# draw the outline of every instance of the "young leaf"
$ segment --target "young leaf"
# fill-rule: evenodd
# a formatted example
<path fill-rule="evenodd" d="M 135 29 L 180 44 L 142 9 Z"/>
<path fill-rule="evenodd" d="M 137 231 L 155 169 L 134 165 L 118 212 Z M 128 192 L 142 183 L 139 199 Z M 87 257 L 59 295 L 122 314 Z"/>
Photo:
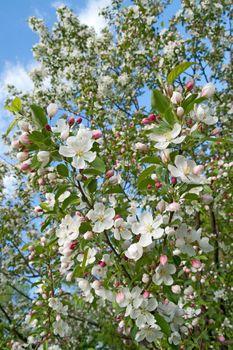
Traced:
<path fill-rule="evenodd" d="M 105 164 L 104 161 L 97 156 L 96 156 L 95 160 L 91 163 L 90 164 L 91 167 L 99 171 L 100 173 L 104 173 L 106 170 Z"/>
<path fill-rule="evenodd" d="M 178 65 L 173 69 L 172 69 L 168 75 L 167 80 L 170 85 L 176 78 L 177 77 L 191 66 L 196 62 L 184 62 Z"/>
<path fill-rule="evenodd" d="M 160 327 L 163 332 L 168 336 L 172 335 L 171 334 L 171 331 L 169 325 L 165 320 L 159 313 L 155 313 L 155 315 L 154 316 L 157 322 L 157 323 Z"/>
<path fill-rule="evenodd" d="M 18 120 L 17 119 L 16 117 L 10 124 L 6 132 L 6 136 L 10 135 L 9 134 L 13 129 L 16 125 Z"/>
<path fill-rule="evenodd" d="M 154 166 L 151 166 L 145 169 L 139 176 L 138 180 L 138 184 L 139 186 L 141 182 L 149 177 L 153 172 L 156 168 L 156 166 L 152 165 Z"/>
<path fill-rule="evenodd" d="M 158 90 L 156 89 L 155 88 L 152 92 L 151 99 L 151 103 L 152 109 L 157 111 L 163 114 L 169 109 L 171 105 L 169 99 Z"/>
<path fill-rule="evenodd" d="M 11 105 L 9 106 L 6 105 L 5 108 L 6 109 L 12 112 L 17 112 L 21 111 L 22 107 L 22 103 L 20 98 L 16 97 L 11 103 Z"/>
<path fill-rule="evenodd" d="M 176 120 L 176 117 L 173 111 L 173 109 L 170 100 L 158 90 L 156 89 L 152 91 L 151 100 L 151 105 L 153 110 L 158 111 L 163 118 L 164 119 L 166 120 L 168 124 L 173 125 Z"/>
<path fill-rule="evenodd" d="M 57 171 L 60 176 L 64 177 L 68 177 L 69 173 L 67 166 L 66 166 L 63 164 L 59 164 L 57 167 Z"/>
<path fill-rule="evenodd" d="M 88 249 L 89 251 L 88 247 L 84 252 L 84 254 L 82 264 L 82 269 L 86 268 L 85 267 L 88 255 Z"/>
<path fill-rule="evenodd" d="M 40 107 L 35 105 L 31 105 L 32 114 L 32 118 L 35 124 L 43 128 L 48 122 L 47 123 L 47 118 L 45 113 L 43 109 Z"/>

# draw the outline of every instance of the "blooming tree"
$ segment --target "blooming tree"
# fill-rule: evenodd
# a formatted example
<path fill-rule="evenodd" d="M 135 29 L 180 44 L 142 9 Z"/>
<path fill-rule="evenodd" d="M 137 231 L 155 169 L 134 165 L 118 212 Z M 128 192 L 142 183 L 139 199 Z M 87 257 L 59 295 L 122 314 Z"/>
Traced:
<path fill-rule="evenodd" d="M 10 295 L 11 303 L 0 306 L 4 320 L 1 325 L 2 349 L 224 349 L 232 343 L 232 284 L 230 194 L 230 178 L 232 174 L 230 127 L 230 91 L 232 87 L 230 33 L 230 1 L 183 1 L 180 10 L 171 16 L 166 28 L 161 18 L 171 9 L 168 1 L 135 0 L 129 5 L 120 0 L 112 0 L 111 6 L 101 11 L 106 20 L 106 26 L 98 36 L 91 27 L 81 24 L 77 16 L 64 5 L 57 9 L 58 20 L 50 32 L 43 21 L 34 17 L 29 20 L 30 26 L 39 34 L 40 42 L 32 48 L 38 66 L 30 73 L 35 86 L 32 92 L 25 94 L 10 86 L 6 108 L 14 114 L 14 119 L 7 131 L 6 140 L 12 135 L 10 156 L 20 182 L 24 185 L 19 197 L 24 202 L 14 208 L 11 219 L 4 236 L 2 256 L 4 260 L 3 281 L 23 298 L 23 306 L 15 305 L 15 295 Z M 17 251 L 21 255 L 12 260 L 7 256 Z M 18 239 L 11 253 L 7 245 Z M 19 222 L 14 223 L 13 215 L 18 215 Z M 2 223 L 8 220 L 4 215 L 0 217 Z M 146 102 L 150 93 L 151 103 Z"/>

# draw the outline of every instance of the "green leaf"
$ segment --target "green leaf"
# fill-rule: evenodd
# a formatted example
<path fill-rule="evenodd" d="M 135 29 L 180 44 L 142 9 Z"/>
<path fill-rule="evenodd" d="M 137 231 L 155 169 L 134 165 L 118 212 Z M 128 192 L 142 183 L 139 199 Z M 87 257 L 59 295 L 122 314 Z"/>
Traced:
<path fill-rule="evenodd" d="M 152 165 L 154 166 L 151 166 L 147 168 L 139 175 L 138 180 L 138 185 L 140 185 L 140 183 L 146 179 L 155 171 L 156 167 L 157 166 Z"/>
<path fill-rule="evenodd" d="M 97 181 L 94 179 L 92 179 L 89 183 L 87 187 L 88 187 L 89 192 L 92 193 L 96 192 L 97 186 Z"/>
<path fill-rule="evenodd" d="M 191 193 L 187 193 L 186 195 L 185 193 L 185 197 L 184 195 L 185 199 L 188 199 L 192 201 L 193 200 L 199 200 L 199 196 L 197 194 Z"/>
<path fill-rule="evenodd" d="M 233 140 L 231 139 L 224 138 L 223 140 L 223 138 L 207 137 L 203 140 L 214 142 L 227 143 L 233 143 Z"/>
<path fill-rule="evenodd" d="M 182 102 L 182 106 L 185 110 L 187 106 L 197 98 L 198 94 L 193 94 L 191 95 Z"/>
<path fill-rule="evenodd" d="M 170 85 L 176 78 L 177 77 L 191 66 L 196 62 L 184 62 L 182 63 L 181 63 L 171 70 L 169 74 L 168 75 L 167 80 Z"/>
<path fill-rule="evenodd" d="M 32 114 L 32 118 L 35 124 L 43 128 L 48 122 L 47 119 L 46 115 L 44 111 L 41 107 L 35 105 L 31 105 Z"/>
<path fill-rule="evenodd" d="M 48 350 L 48 341 L 46 340 L 43 344 L 43 350 Z"/>
<path fill-rule="evenodd" d="M 163 332 L 164 333 L 169 337 L 171 335 L 171 331 L 169 325 L 165 320 L 159 313 L 155 313 L 155 315 L 154 316 L 157 322 L 157 323 L 160 327 Z"/>
<path fill-rule="evenodd" d="M 194 100 L 186 106 L 185 111 L 187 113 L 193 110 L 194 109 L 194 105 L 196 104 L 200 104 L 201 103 L 207 99 L 206 97 L 200 97 Z"/>
<path fill-rule="evenodd" d="M 18 120 L 17 119 L 16 117 L 10 124 L 6 132 L 6 136 L 10 135 L 9 134 L 13 129 L 16 125 Z"/>
<path fill-rule="evenodd" d="M 119 185 L 115 185 L 117 186 L 113 186 L 109 188 L 105 191 L 105 194 L 118 193 L 124 193 L 124 192 L 121 186 Z"/>
<path fill-rule="evenodd" d="M 79 198 L 78 198 L 77 194 L 72 194 L 67 198 L 65 199 L 62 205 L 62 209 L 65 210 L 68 206 L 76 204 L 79 204 L 80 202 Z"/>
<path fill-rule="evenodd" d="M 82 269 L 86 268 L 85 267 L 88 255 L 88 252 L 89 248 L 87 248 L 84 252 L 84 254 L 82 264 Z"/>
<path fill-rule="evenodd" d="M 97 170 L 101 173 L 105 173 L 106 169 L 105 164 L 103 160 L 97 156 L 96 156 L 95 160 L 91 163 L 90 164 L 91 168 L 93 168 Z"/>
<path fill-rule="evenodd" d="M 56 168 L 59 175 L 63 177 L 68 177 L 69 173 L 67 166 L 63 164 L 59 164 Z"/>
<path fill-rule="evenodd" d="M 151 103 L 152 109 L 157 111 L 163 114 L 165 113 L 168 108 L 170 108 L 171 105 L 169 99 L 158 90 L 156 89 L 155 88 L 152 92 L 151 97 Z"/>
<path fill-rule="evenodd" d="M 21 111 L 22 107 L 22 103 L 20 98 L 18 97 L 16 97 L 11 103 L 11 105 L 9 106 L 6 105 L 5 108 L 6 109 L 12 112 L 17 112 Z"/>
<path fill-rule="evenodd" d="M 69 187 L 69 185 L 65 184 L 66 185 L 62 185 L 58 187 L 55 195 L 55 199 L 58 199 L 60 195 L 64 193 Z"/>
<path fill-rule="evenodd" d="M 173 125 L 177 118 L 176 117 L 173 111 L 173 108 L 169 99 L 158 90 L 156 89 L 152 91 L 151 98 L 151 103 L 152 109 L 159 112 L 161 117 L 162 117 L 171 125 Z"/>

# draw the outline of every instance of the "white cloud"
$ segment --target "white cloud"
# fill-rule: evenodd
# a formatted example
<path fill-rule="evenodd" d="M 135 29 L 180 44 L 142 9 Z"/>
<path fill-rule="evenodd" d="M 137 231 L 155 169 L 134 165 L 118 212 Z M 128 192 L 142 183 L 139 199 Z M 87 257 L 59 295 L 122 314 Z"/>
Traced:
<path fill-rule="evenodd" d="M 106 25 L 106 23 L 103 17 L 99 15 L 99 10 L 111 4 L 111 0 L 87 0 L 84 8 L 82 8 L 78 14 L 78 16 L 81 22 L 87 25 L 94 27 L 98 34 L 102 28 Z"/>
<path fill-rule="evenodd" d="M 52 7 L 56 9 L 59 7 L 64 6 L 69 6 L 69 3 L 66 1 L 53 1 L 51 4 Z"/>
<path fill-rule="evenodd" d="M 33 83 L 31 79 L 28 74 L 28 71 L 35 65 L 31 63 L 25 67 L 20 63 L 13 64 L 9 62 L 6 62 L 4 67 L 1 73 L 0 74 L 0 100 L 2 103 L 2 100 L 6 97 L 7 93 L 6 85 L 13 85 L 18 89 L 24 91 L 28 91 L 32 90 L 33 86 Z"/>
<path fill-rule="evenodd" d="M 14 64 L 10 62 L 6 62 L 0 74 L 0 134 L 5 132 L 10 123 L 12 119 L 12 114 L 4 108 L 5 100 L 7 96 L 7 90 L 6 85 L 14 85 L 18 89 L 26 92 L 32 90 L 33 86 L 33 83 L 28 74 L 28 71 L 32 69 L 35 65 L 35 63 L 31 63 L 24 67 L 20 62 Z M 7 150 L 7 146 L 3 144 L 2 140 L 0 138 L 0 154 L 3 154 Z"/>

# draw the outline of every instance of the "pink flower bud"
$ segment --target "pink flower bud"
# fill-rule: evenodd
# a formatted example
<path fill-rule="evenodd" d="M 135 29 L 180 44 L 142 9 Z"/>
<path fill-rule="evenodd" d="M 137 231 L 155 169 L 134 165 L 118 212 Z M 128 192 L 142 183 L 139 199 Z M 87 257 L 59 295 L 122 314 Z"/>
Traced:
<path fill-rule="evenodd" d="M 194 80 L 193 79 L 189 81 L 185 84 L 187 85 L 185 85 L 187 90 L 190 91 L 192 90 L 195 84 Z"/>
<path fill-rule="evenodd" d="M 76 247 L 78 243 L 78 241 L 75 241 L 69 244 L 69 249 L 71 250 L 75 250 Z"/>
<path fill-rule="evenodd" d="M 80 117 L 79 116 L 76 120 L 77 123 L 80 124 L 82 123 L 82 118 Z"/>
<path fill-rule="evenodd" d="M 107 265 L 106 264 L 105 262 L 101 260 L 101 261 L 98 262 L 98 265 L 103 268 Z"/>
<path fill-rule="evenodd" d="M 158 210 L 162 213 L 165 209 L 166 208 L 165 203 L 165 202 L 166 201 L 162 200 L 157 204 L 156 209 Z"/>
<path fill-rule="evenodd" d="M 141 122 L 143 125 L 151 124 L 151 120 L 148 118 L 143 118 Z"/>
<path fill-rule="evenodd" d="M 108 170 L 105 175 L 108 179 L 109 178 L 113 176 L 114 174 L 114 170 L 110 169 L 112 170 Z"/>
<path fill-rule="evenodd" d="M 36 206 L 34 209 L 35 212 L 39 213 L 43 212 L 43 210 L 40 206 Z"/>
<path fill-rule="evenodd" d="M 117 303 L 121 303 L 123 300 L 124 302 L 125 296 L 123 292 L 118 292 L 116 295 L 116 299 Z"/>
<path fill-rule="evenodd" d="M 218 338 L 219 341 L 221 342 L 225 342 L 225 337 L 222 335 L 221 334 Z"/>
<path fill-rule="evenodd" d="M 212 97 L 215 93 L 215 86 L 211 83 L 209 83 L 205 85 L 202 89 L 201 96 L 204 97 L 208 98 Z"/>
<path fill-rule="evenodd" d="M 148 292 L 150 291 L 145 290 L 143 293 L 143 298 L 145 299 L 149 298 L 150 293 Z"/>
<path fill-rule="evenodd" d="M 29 155 L 28 156 L 28 152 L 25 151 L 17 153 L 17 155 L 16 156 L 19 161 L 22 162 L 28 159 Z"/>
<path fill-rule="evenodd" d="M 100 289 L 102 285 L 101 281 L 97 280 L 96 280 L 92 283 L 92 287 L 96 290 Z"/>
<path fill-rule="evenodd" d="M 45 184 L 45 180 L 43 178 L 39 178 L 38 180 L 38 184 L 41 186 L 43 186 Z"/>
<path fill-rule="evenodd" d="M 161 151 L 160 155 L 161 159 L 163 162 L 164 163 L 166 164 L 167 163 L 170 161 L 170 156 L 171 150 L 167 149 L 166 149 L 162 151 Z"/>
<path fill-rule="evenodd" d="M 156 121 L 156 119 L 157 119 L 155 114 L 150 114 L 148 117 L 148 119 L 152 122 Z"/>
<path fill-rule="evenodd" d="M 172 202 L 174 203 L 170 203 L 168 206 L 168 210 L 172 212 L 174 212 L 179 211 L 180 207 L 180 204 L 176 202 Z"/>
<path fill-rule="evenodd" d="M 172 96 L 171 98 L 171 102 L 175 104 L 177 104 L 181 103 L 181 102 L 183 99 L 182 94 L 180 92 L 174 91 Z"/>
<path fill-rule="evenodd" d="M 32 252 L 33 250 L 34 252 L 34 248 L 31 244 L 28 248 L 28 250 Z"/>
<path fill-rule="evenodd" d="M 161 255 L 160 258 L 160 264 L 164 266 L 167 262 L 168 260 L 167 256 L 165 255 Z"/>
<path fill-rule="evenodd" d="M 148 190 L 152 188 L 152 184 L 148 184 L 147 187 Z"/>
<path fill-rule="evenodd" d="M 19 140 L 13 140 L 11 143 L 11 147 L 14 149 L 20 149 L 22 146 Z"/>
<path fill-rule="evenodd" d="M 142 282 L 144 283 L 148 283 L 150 280 L 150 278 L 148 274 L 144 273 L 142 277 Z"/>
<path fill-rule="evenodd" d="M 176 112 L 177 114 L 177 116 L 182 117 L 184 114 L 184 109 L 182 107 L 178 107 Z"/>
<path fill-rule="evenodd" d="M 93 237 L 93 232 L 92 231 L 88 231 L 84 233 L 84 239 L 87 240 L 91 240 Z"/>
<path fill-rule="evenodd" d="M 148 146 L 147 145 L 140 142 L 136 143 L 135 146 L 136 150 L 138 150 L 142 152 L 146 152 L 148 150 Z"/>
<path fill-rule="evenodd" d="M 24 144 L 30 144 L 32 143 L 29 138 L 29 134 L 25 132 L 26 133 L 21 134 L 19 138 L 19 141 Z"/>
<path fill-rule="evenodd" d="M 174 186 L 177 182 L 177 181 L 176 177 L 172 176 L 171 178 L 171 182 Z"/>
<path fill-rule="evenodd" d="M 46 124 L 45 127 L 46 130 L 50 132 L 51 130 L 52 132 L 51 126 L 48 124 Z"/>
<path fill-rule="evenodd" d="M 173 285 L 171 288 L 173 293 L 176 294 L 180 294 L 181 290 L 181 287 L 178 285 Z"/>
<path fill-rule="evenodd" d="M 121 218 L 122 217 L 118 214 L 116 214 L 113 219 L 114 221 Z"/>
<path fill-rule="evenodd" d="M 156 182 L 155 185 L 156 188 L 158 189 L 162 187 L 162 184 L 160 182 Z"/>
<path fill-rule="evenodd" d="M 68 122 L 69 126 L 73 126 L 75 122 L 75 118 L 73 117 L 72 117 L 68 119 Z"/>
<path fill-rule="evenodd" d="M 195 175 L 199 175 L 203 172 L 204 168 L 204 166 L 202 165 L 198 165 L 194 167 L 193 170 L 193 174 Z"/>
<path fill-rule="evenodd" d="M 202 264 L 199 260 L 195 259 L 194 258 L 191 262 L 193 268 L 199 269 L 202 265 Z"/>
<path fill-rule="evenodd" d="M 50 103 L 47 107 L 47 114 L 49 118 L 53 118 L 56 114 L 58 112 L 58 108 L 57 104 L 53 103 Z"/>
<path fill-rule="evenodd" d="M 92 138 L 96 140 L 100 138 L 101 136 L 102 138 L 102 132 L 99 130 L 94 130 L 92 134 Z"/>
<path fill-rule="evenodd" d="M 26 163 L 22 163 L 20 166 L 20 170 L 22 171 L 26 171 L 30 169 L 30 165 L 29 164 L 25 162 Z"/>

